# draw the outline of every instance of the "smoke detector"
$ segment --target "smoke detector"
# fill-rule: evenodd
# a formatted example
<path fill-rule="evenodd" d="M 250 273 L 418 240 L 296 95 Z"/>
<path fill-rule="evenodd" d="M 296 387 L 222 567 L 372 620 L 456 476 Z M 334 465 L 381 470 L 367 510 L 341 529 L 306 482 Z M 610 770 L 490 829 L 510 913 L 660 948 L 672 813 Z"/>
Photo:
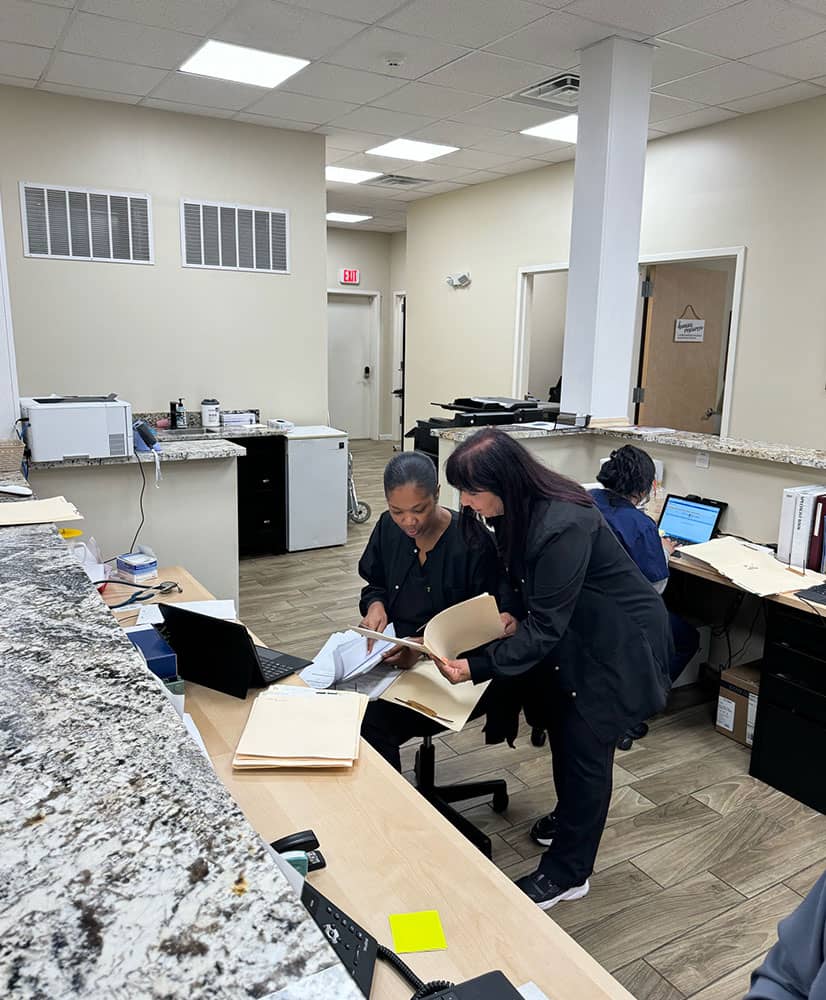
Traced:
<path fill-rule="evenodd" d="M 397 53 L 388 53 L 382 58 L 387 69 L 397 69 L 403 66 L 407 58 L 403 54 Z"/>

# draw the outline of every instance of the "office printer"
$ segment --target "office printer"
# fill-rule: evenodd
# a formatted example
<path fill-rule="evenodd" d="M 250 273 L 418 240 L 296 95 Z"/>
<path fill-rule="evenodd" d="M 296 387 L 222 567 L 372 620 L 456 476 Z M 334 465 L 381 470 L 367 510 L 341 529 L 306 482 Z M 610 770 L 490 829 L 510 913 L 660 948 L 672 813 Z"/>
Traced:
<path fill-rule="evenodd" d="M 21 398 L 20 403 L 24 434 L 32 462 L 61 461 L 76 458 L 97 458 L 126 457 L 133 454 L 132 408 L 130 403 L 119 399 L 115 393 L 103 396 L 71 396 L 55 395 Z"/>

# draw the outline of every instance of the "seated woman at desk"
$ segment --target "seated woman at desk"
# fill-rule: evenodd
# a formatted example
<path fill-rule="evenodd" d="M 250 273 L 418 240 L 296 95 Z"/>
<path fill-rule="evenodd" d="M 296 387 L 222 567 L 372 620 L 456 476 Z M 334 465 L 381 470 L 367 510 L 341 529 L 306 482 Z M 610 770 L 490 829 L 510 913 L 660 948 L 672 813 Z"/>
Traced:
<path fill-rule="evenodd" d="M 448 482 L 461 491 L 461 503 L 485 519 L 493 519 L 497 547 L 523 606 L 515 632 L 464 658 L 437 664 L 451 683 L 499 678 L 517 679 L 534 693 L 530 704 L 542 707 L 548 730 L 557 803 L 554 813 L 541 819 L 550 845 L 535 871 L 516 883 L 542 909 L 586 895 L 611 798 L 613 757 L 617 740 L 630 726 L 664 707 L 669 684 L 668 671 L 673 646 L 665 606 L 603 520 L 586 490 L 544 466 L 507 433 L 486 427 L 458 446 L 447 461 Z"/>
<path fill-rule="evenodd" d="M 394 456 L 384 470 L 384 489 L 388 507 L 376 525 L 359 563 L 359 573 L 366 582 L 360 601 L 362 625 L 381 632 L 392 620 L 398 637 L 416 637 L 434 615 L 452 605 L 486 592 L 497 595 L 501 578 L 499 564 L 492 538 L 478 525 L 471 546 L 460 528 L 460 515 L 440 505 L 436 469 L 431 459 L 420 452 L 403 452 Z M 362 735 L 397 771 L 401 769 L 399 747 L 412 737 L 437 734 L 444 728 L 407 708 L 381 700 L 370 702 L 362 726 Z M 420 658 L 416 651 L 402 647 L 385 657 L 385 662 L 406 670 Z M 516 627 L 515 618 L 503 612 L 503 634 L 510 634 Z"/>
<path fill-rule="evenodd" d="M 663 594 L 669 577 L 668 556 L 674 552 L 676 545 L 670 538 L 660 538 L 656 524 L 641 508 L 647 503 L 655 483 L 655 464 L 646 452 L 630 444 L 612 452 L 608 461 L 603 464 L 596 479 L 605 488 L 590 491 L 596 505 L 625 549 L 658 593 Z M 673 612 L 668 612 L 675 650 L 669 669 L 671 680 L 675 680 L 699 649 L 699 634 L 696 629 Z M 643 738 L 648 732 L 647 723 L 639 722 L 625 733 L 617 743 L 620 750 L 629 750 L 635 739 Z"/>

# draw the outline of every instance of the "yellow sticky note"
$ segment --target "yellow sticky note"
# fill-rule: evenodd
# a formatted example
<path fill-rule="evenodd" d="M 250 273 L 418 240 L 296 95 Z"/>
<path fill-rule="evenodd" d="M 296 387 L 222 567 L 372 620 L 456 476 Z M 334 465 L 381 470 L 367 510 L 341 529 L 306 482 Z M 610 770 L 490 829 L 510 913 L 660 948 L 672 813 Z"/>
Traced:
<path fill-rule="evenodd" d="M 398 953 L 407 953 L 447 949 L 447 945 L 438 912 L 434 910 L 389 915 L 389 919 L 394 945 L 394 950 Z"/>

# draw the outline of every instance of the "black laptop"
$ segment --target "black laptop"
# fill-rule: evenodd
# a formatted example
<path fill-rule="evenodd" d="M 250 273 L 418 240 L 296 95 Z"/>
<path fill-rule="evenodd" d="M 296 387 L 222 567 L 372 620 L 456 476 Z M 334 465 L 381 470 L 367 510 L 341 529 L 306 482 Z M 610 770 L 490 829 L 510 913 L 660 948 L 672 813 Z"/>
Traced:
<path fill-rule="evenodd" d="M 310 661 L 254 644 L 245 626 L 237 622 L 219 619 L 163 602 L 159 605 L 164 624 L 158 628 L 176 654 L 178 675 L 184 679 L 241 699 L 245 699 L 249 688 L 264 687 L 310 665 Z"/>

